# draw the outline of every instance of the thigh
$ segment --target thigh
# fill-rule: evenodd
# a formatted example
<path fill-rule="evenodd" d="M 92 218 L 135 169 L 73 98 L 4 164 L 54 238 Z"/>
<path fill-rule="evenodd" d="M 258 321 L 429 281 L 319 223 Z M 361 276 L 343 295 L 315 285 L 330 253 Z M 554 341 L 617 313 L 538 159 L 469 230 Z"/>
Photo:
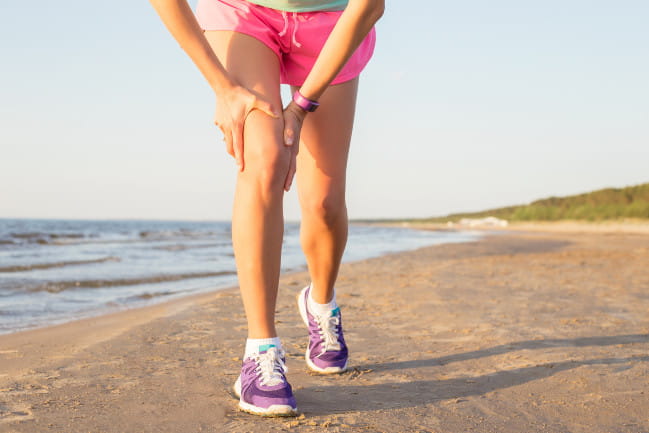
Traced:
<path fill-rule="evenodd" d="M 320 106 L 317 111 L 307 115 L 301 131 L 297 170 L 298 189 L 300 201 L 303 207 L 312 200 L 322 201 L 333 195 L 344 200 L 347 161 L 353 125 L 358 83 L 358 77 L 341 84 L 330 86 L 320 98 Z"/>
<path fill-rule="evenodd" d="M 272 104 L 280 111 L 282 106 L 280 93 L 279 74 L 280 67 L 278 57 L 268 46 L 251 36 L 233 31 L 205 31 L 205 36 L 216 55 L 234 81 L 247 88 Z M 255 109 L 249 115 L 244 126 L 244 156 L 247 165 L 249 160 L 247 156 L 251 156 L 259 150 L 270 147 L 275 148 L 283 147 L 283 122 L 279 119 L 275 119 Z"/>

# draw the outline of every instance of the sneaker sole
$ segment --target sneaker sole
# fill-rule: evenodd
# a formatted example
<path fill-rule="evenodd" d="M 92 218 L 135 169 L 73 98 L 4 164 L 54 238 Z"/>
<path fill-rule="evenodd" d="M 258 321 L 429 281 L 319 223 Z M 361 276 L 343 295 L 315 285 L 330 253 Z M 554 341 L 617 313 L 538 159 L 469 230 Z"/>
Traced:
<path fill-rule="evenodd" d="M 305 359 L 306 363 L 310 370 L 322 374 L 339 374 L 345 372 L 347 369 L 348 360 L 343 367 L 332 367 L 322 368 L 317 366 L 311 361 L 310 356 L 310 351 L 307 343 L 307 349 L 305 355 Z M 305 325 L 308 329 L 308 318 L 306 310 L 305 303 L 304 299 L 306 291 L 308 287 L 305 287 L 297 296 L 297 300 L 299 311 Z"/>
<path fill-rule="evenodd" d="M 240 400 L 239 405 L 239 409 L 245 412 L 256 415 L 260 416 L 269 417 L 289 417 L 298 415 L 297 408 L 294 408 L 288 405 L 272 405 L 267 408 L 262 408 L 253 405 Z"/>
<path fill-rule="evenodd" d="M 311 361 L 309 348 L 307 347 L 305 358 L 306 363 L 310 370 L 322 374 L 339 374 L 345 372 L 347 369 L 348 360 L 343 367 L 330 367 L 322 368 L 317 366 Z"/>
<path fill-rule="evenodd" d="M 269 417 L 288 417 L 297 415 L 297 408 L 294 408 L 288 405 L 272 405 L 267 408 L 258 407 L 241 400 L 240 380 L 239 377 L 233 386 L 234 395 L 240 400 L 238 406 L 241 411 L 260 416 Z"/>

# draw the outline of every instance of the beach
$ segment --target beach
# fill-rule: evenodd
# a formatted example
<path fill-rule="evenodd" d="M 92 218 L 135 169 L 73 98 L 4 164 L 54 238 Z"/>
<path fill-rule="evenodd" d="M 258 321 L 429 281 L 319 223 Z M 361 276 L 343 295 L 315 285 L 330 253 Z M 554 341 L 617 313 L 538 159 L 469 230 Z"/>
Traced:
<path fill-rule="evenodd" d="M 308 280 L 306 272 L 283 275 L 277 309 L 278 329 L 287 353 L 288 377 L 295 391 L 300 417 L 266 419 L 239 412 L 230 389 L 238 374 L 246 334 L 245 319 L 237 288 L 179 298 L 168 302 L 49 327 L 0 336 L 0 432 L 351 432 L 649 432 L 649 233 L 638 232 L 554 229 L 547 227 L 534 230 L 502 230 L 472 242 L 439 245 L 343 264 L 337 287 L 351 357 L 349 372 L 332 377 L 308 373 L 303 359 L 307 338 L 294 298 Z"/>
<path fill-rule="evenodd" d="M 129 308 L 140 307 L 199 293 L 214 292 L 237 284 L 236 269 L 231 241 L 231 223 L 226 221 L 89 220 L 0 219 L 0 335 L 67 322 L 71 320 L 101 315 Z M 469 231 L 414 230 L 409 228 L 350 224 L 348 244 L 342 262 L 355 261 L 441 243 L 462 242 L 475 239 L 479 234 Z M 281 272 L 285 274 L 306 269 L 306 263 L 299 242 L 299 222 L 286 222 L 283 238 Z"/>

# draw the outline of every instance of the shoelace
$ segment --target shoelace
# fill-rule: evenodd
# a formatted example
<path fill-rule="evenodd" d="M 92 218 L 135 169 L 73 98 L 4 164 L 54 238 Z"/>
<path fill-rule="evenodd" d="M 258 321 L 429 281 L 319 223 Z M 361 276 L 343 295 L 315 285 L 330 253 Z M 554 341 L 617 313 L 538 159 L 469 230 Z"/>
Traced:
<path fill-rule="evenodd" d="M 253 358 L 257 364 L 256 373 L 261 376 L 260 381 L 261 384 L 267 386 L 273 386 L 284 382 L 284 374 L 288 371 L 283 359 L 285 353 L 274 348 L 270 348 L 265 353 L 255 354 Z"/>
<path fill-rule="evenodd" d="M 313 316 L 320 330 L 320 334 L 324 341 L 323 349 L 320 355 L 324 354 L 326 351 L 341 350 L 341 347 L 338 341 L 338 327 L 340 323 L 340 315 L 326 316 Z"/>

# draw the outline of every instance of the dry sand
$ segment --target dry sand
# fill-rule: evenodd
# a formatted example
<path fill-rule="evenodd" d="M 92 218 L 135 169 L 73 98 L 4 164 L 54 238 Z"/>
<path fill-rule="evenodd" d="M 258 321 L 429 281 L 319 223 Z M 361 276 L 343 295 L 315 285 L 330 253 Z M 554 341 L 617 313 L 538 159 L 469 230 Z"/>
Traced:
<path fill-rule="evenodd" d="M 284 276 L 278 306 L 278 326 L 288 353 L 289 374 L 302 416 L 289 419 L 263 419 L 239 412 L 229 390 L 237 374 L 245 336 L 245 321 L 236 289 L 48 328 L 0 337 L 0 432 L 318 432 L 649 432 L 649 235 L 633 233 L 510 232 L 471 243 L 437 246 L 344 265 L 337 289 L 352 355 L 350 371 L 337 377 L 308 374 L 303 358 L 307 338 L 293 298 L 308 279 L 305 273 Z"/>

